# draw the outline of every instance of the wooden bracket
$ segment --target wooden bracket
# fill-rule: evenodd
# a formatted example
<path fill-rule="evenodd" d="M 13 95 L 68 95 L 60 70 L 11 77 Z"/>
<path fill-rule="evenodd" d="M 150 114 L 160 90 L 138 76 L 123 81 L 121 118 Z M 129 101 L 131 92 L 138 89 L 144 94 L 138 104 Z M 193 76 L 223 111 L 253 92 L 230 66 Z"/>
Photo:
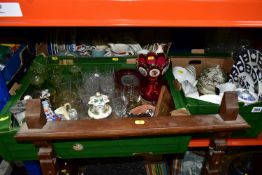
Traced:
<path fill-rule="evenodd" d="M 235 92 L 225 92 L 222 100 L 221 105 L 219 112 L 220 115 L 224 121 L 229 121 L 236 120 L 237 117 L 239 112 L 238 102 L 237 93 Z"/>
<path fill-rule="evenodd" d="M 43 110 L 42 104 L 40 99 L 32 99 L 27 101 L 26 108 L 25 118 L 27 126 L 30 129 L 41 129 L 45 125 L 47 121 Z"/>
<path fill-rule="evenodd" d="M 225 155 L 226 150 L 227 146 L 227 139 L 230 135 L 230 132 L 220 132 L 222 133 L 217 133 L 213 135 L 210 142 L 208 155 L 207 155 L 204 168 L 204 174 L 207 175 L 219 175 L 220 173 L 220 168 Z"/>
<path fill-rule="evenodd" d="M 42 170 L 42 173 L 45 175 L 56 175 L 57 173 L 57 166 L 56 159 L 54 155 L 52 147 L 40 147 L 39 150 L 38 155 L 38 159 L 39 159 Z"/>
<path fill-rule="evenodd" d="M 58 170 L 56 158 L 54 153 L 52 144 L 46 141 L 36 141 L 32 143 L 37 147 L 39 147 L 38 157 L 42 171 L 43 175 L 57 175 Z"/>

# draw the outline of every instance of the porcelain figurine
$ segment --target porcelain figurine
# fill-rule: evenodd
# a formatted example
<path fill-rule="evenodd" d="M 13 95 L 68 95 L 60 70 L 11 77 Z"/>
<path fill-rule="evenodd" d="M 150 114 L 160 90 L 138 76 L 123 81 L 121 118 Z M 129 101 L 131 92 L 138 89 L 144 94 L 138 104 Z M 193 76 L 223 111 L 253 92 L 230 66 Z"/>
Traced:
<path fill-rule="evenodd" d="M 99 92 L 97 92 L 95 96 L 91 96 L 89 101 L 88 104 L 91 105 L 93 105 L 88 109 L 88 113 L 89 117 L 96 119 L 102 119 L 107 117 L 112 113 L 112 109 L 110 105 L 106 104 L 109 102 L 108 96 L 104 95 Z"/>
<path fill-rule="evenodd" d="M 212 66 L 204 69 L 201 74 L 199 78 L 197 83 L 197 87 L 200 93 L 203 94 L 216 94 L 216 90 L 215 89 L 217 85 L 225 83 L 227 81 L 227 77 L 225 73 L 221 68 L 219 65 L 215 65 L 217 66 Z"/>

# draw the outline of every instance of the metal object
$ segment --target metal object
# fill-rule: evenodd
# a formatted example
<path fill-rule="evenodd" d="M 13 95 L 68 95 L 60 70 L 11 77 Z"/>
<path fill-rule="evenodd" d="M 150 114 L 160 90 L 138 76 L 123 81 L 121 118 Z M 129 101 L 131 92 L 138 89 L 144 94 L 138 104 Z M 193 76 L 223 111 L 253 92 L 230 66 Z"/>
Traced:
<path fill-rule="evenodd" d="M 85 148 L 84 147 L 82 144 L 78 143 L 75 143 L 77 144 L 74 144 L 72 148 L 73 148 L 73 150 L 77 151 L 81 151 Z"/>
<path fill-rule="evenodd" d="M 149 109 L 144 113 L 139 114 L 135 115 L 137 114 L 127 113 L 128 117 L 153 117 L 154 115 L 154 111 L 151 109 Z"/>

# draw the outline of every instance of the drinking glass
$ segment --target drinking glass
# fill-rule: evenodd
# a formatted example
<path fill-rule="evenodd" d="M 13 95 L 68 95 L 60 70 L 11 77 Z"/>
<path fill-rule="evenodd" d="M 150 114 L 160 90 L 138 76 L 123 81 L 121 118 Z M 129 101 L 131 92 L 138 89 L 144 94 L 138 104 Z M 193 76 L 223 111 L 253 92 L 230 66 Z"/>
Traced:
<path fill-rule="evenodd" d="M 61 105 L 66 103 L 70 103 L 71 107 L 75 102 L 76 100 L 77 102 L 77 95 L 75 91 L 73 91 L 72 87 L 72 83 L 71 79 L 63 79 L 63 81 L 58 85 L 57 92 L 57 104 Z"/>
<path fill-rule="evenodd" d="M 100 88 L 99 81 L 99 76 L 101 76 L 97 73 L 93 72 L 88 72 L 84 74 L 83 79 L 83 87 L 86 91 L 86 95 L 89 97 L 90 97 L 96 94 L 96 92 L 97 92 L 101 91 L 98 89 Z"/>
<path fill-rule="evenodd" d="M 109 72 L 104 72 L 106 73 L 101 73 L 99 79 L 101 93 L 110 96 L 108 97 L 112 97 L 115 89 L 115 83 L 113 75 L 113 73 Z"/>
<path fill-rule="evenodd" d="M 122 97 L 121 96 L 119 97 L 114 98 L 110 101 L 112 102 L 112 107 L 114 114 L 118 117 L 124 117 L 126 115 L 127 107 L 127 106 L 124 101 Z"/>
<path fill-rule="evenodd" d="M 132 85 L 128 86 L 123 86 L 122 89 L 122 97 L 125 103 L 128 107 L 128 108 L 132 108 L 138 105 L 140 102 L 141 101 L 140 90 L 139 86 L 135 86 Z"/>

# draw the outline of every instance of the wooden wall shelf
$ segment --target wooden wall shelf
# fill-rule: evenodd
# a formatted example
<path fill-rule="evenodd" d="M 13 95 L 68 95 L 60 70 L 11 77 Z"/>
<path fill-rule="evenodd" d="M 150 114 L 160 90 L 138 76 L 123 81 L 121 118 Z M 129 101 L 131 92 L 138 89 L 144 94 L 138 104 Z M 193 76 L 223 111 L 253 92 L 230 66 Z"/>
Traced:
<path fill-rule="evenodd" d="M 262 15 L 261 11 L 262 7 L 262 1 L 256 0 L 225 0 L 221 1 L 207 0 L 134 0 L 80 0 L 71 1 L 57 0 L 51 2 L 44 0 L 11 0 L 14 2 L 19 2 L 23 15 L 22 17 L 1 17 L 0 26 L 86 26 L 105 26 L 109 27 L 116 26 L 125 26 L 180 27 L 262 27 Z M 8 0 L 3 0 L 0 2 L 11 2 Z"/>

